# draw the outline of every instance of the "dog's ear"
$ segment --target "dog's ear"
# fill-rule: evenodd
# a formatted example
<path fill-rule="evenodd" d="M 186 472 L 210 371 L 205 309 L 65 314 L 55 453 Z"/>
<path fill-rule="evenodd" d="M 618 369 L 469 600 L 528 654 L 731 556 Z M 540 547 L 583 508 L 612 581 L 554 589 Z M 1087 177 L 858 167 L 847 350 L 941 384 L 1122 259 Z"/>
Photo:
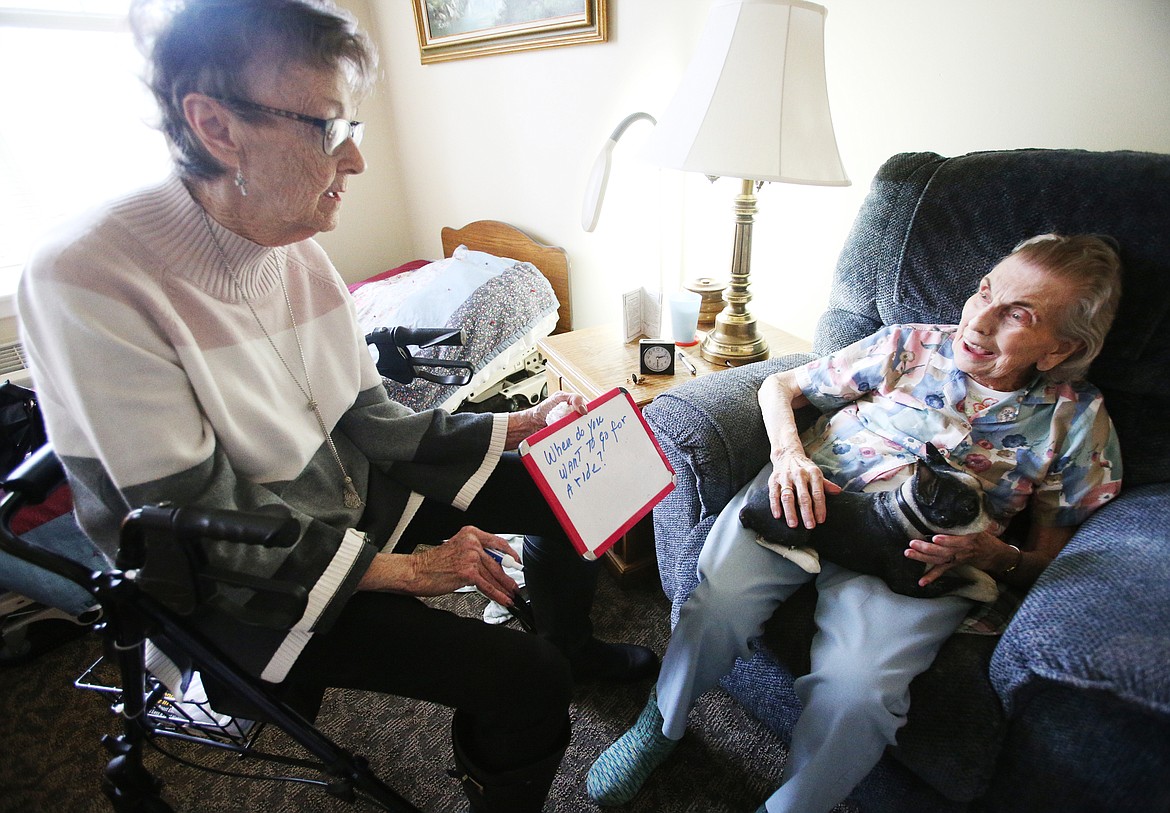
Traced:
<path fill-rule="evenodd" d="M 932 443 L 925 442 L 926 457 L 927 461 L 933 465 L 939 465 L 944 466 L 949 465 L 946 459 Z"/>
<path fill-rule="evenodd" d="M 929 505 L 933 503 L 937 495 L 939 476 L 931 467 L 923 462 L 916 464 L 915 480 L 916 479 L 915 489 L 917 497 L 922 504 Z"/>

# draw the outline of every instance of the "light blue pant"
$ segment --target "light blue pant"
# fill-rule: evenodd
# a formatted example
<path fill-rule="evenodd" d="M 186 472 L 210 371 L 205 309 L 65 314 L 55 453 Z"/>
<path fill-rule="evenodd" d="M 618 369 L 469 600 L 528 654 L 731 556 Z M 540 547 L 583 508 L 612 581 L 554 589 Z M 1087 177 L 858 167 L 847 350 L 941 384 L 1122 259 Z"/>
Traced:
<path fill-rule="evenodd" d="M 952 634 L 972 604 L 961 598 L 917 599 L 894 594 L 879 578 L 857 574 L 823 561 L 821 573 L 815 576 L 819 595 L 814 616 L 818 629 L 811 646 L 811 673 L 795 680 L 795 689 L 804 709 L 793 731 L 783 784 L 766 802 L 769 813 L 830 811 L 869 773 L 906 719 L 911 679 L 930 666 L 941 644 Z M 768 466 L 733 499 L 714 523 L 698 562 L 699 584 L 684 605 L 665 654 L 657 687 L 658 704 L 664 718 L 663 733 L 674 740 L 682 738 L 693 703 L 733 667 L 736 658 L 751 658 L 751 645 L 779 604 L 813 576 L 754 541 L 754 534 L 741 526 L 737 518 L 749 487 L 765 487 L 772 467 Z"/>

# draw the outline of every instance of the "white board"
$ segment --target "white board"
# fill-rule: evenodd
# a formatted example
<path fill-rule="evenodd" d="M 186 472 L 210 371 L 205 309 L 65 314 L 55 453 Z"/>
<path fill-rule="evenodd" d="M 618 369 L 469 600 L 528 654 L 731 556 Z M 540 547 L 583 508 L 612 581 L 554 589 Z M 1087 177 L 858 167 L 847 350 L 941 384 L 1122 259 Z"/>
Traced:
<path fill-rule="evenodd" d="M 581 556 L 595 560 L 674 488 L 675 475 L 643 417 L 625 388 L 615 388 L 587 405 L 586 415 L 572 414 L 538 432 L 519 444 L 522 460 Z"/>

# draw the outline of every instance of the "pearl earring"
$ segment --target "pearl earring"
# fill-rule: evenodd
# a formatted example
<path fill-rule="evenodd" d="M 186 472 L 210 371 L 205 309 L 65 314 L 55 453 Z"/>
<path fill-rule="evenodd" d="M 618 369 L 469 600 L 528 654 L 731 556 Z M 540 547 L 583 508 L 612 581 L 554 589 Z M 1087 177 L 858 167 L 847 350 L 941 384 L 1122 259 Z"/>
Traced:
<path fill-rule="evenodd" d="M 238 168 L 234 179 L 234 183 L 240 191 L 241 197 L 246 197 L 248 193 L 247 190 L 246 180 L 242 173 L 242 171 Z"/>

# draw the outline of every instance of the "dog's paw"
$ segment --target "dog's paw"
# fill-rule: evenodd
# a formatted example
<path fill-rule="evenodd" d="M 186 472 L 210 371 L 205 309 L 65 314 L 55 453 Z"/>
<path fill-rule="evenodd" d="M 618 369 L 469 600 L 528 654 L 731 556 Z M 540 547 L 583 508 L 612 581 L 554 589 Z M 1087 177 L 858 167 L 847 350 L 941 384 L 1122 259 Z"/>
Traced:
<path fill-rule="evenodd" d="M 806 572 L 812 574 L 820 573 L 821 569 L 820 558 L 817 551 L 808 547 L 780 545 L 770 542 L 757 534 L 755 542 L 789 560 Z"/>
<path fill-rule="evenodd" d="M 739 513 L 739 520 L 742 526 L 755 532 L 766 541 L 782 545 L 791 546 L 799 543 L 789 538 L 789 528 L 783 520 L 777 520 L 772 514 L 768 493 L 765 489 L 757 489 L 749 492 Z"/>

